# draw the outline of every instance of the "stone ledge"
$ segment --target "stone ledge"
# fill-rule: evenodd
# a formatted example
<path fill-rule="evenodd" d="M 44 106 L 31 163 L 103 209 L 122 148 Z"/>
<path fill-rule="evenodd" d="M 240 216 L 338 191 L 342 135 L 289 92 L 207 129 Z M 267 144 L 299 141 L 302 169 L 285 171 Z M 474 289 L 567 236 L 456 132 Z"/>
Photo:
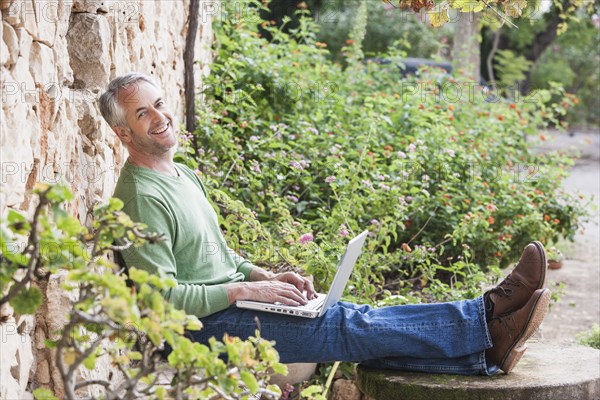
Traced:
<path fill-rule="evenodd" d="M 377 400 L 497 400 L 563 400 L 567 399 L 594 400 L 600 398 L 600 350 L 581 346 L 563 346 L 544 343 L 528 343 L 529 348 L 511 374 L 507 375 L 501 373 L 491 377 L 478 376 L 472 377 L 453 375 L 442 375 L 382 370 L 359 367 L 357 383 L 362 392 Z"/>

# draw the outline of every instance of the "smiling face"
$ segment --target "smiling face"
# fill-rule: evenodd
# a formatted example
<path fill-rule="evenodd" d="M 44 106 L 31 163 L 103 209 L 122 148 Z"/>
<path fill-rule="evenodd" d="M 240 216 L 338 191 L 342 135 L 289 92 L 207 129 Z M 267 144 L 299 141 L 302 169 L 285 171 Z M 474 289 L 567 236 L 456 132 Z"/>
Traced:
<path fill-rule="evenodd" d="M 126 146 L 132 158 L 154 158 L 171 157 L 170 150 L 176 146 L 177 142 L 175 131 L 173 127 L 173 116 L 166 106 L 159 89 L 144 81 L 139 81 L 121 90 L 118 95 L 118 102 L 125 113 L 125 117 L 128 127 L 112 127 Z"/>

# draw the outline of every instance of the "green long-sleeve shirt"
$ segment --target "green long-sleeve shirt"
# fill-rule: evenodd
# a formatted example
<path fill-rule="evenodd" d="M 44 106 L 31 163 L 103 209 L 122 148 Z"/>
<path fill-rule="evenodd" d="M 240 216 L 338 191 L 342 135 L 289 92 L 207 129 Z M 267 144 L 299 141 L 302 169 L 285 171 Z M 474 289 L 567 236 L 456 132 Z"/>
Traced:
<path fill-rule="evenodd" d="M 248 280 L 254 266 L 231 250 L 227 245 L 219 228 L 217 215 L 208 201 L 206 189 L 194 172 L 184 165 L 176 164 L 179 176 L 170 176 L 145 168 L 135 166 L 126 162 L 122 169 L 115 191 L 114 196 L 122 200 L 124 204 L 123 210 L 136 222 L 142 222 L 148 226 L 148 232 L 164 233 L 164 240 L 154 244 L 147 243 L 138 248 L 131 248 L 123 252 L 123 258 L 128 267 L 134 267 L 155 273 L 160 270 L 177 281 L 177 286 L 164 293 L 165 297 L 178 308 L 184 310 L 189 314 L 201 317 L 226 309 L 230 305 L 224 284 Z"/>

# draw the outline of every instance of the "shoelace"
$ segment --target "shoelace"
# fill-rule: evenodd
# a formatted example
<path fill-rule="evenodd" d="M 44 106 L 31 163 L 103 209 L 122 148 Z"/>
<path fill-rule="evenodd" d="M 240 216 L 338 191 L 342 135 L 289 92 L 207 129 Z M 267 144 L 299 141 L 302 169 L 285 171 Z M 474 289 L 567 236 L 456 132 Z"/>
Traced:
<path fill-rule="evenodd" d="M 510 297 L 514 291 L 511 287 L 524 286 L 523 282 L 514 280 L 509 274 L 499 285 L 490 290 L 493 293 L 495 293 L 503 297 Z"/>

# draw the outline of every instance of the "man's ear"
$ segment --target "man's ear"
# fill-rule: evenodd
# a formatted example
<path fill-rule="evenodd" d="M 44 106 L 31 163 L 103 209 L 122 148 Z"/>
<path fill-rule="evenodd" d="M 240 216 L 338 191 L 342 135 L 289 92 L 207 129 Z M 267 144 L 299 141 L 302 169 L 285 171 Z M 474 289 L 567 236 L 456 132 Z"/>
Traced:
<path fill-rule="evenodd" d="M 120 126 L 115 126 L 111 128 L 123 143 L 129 143 L 131 140 L 131 132 L 129 128 L 127 128 Z"/>

